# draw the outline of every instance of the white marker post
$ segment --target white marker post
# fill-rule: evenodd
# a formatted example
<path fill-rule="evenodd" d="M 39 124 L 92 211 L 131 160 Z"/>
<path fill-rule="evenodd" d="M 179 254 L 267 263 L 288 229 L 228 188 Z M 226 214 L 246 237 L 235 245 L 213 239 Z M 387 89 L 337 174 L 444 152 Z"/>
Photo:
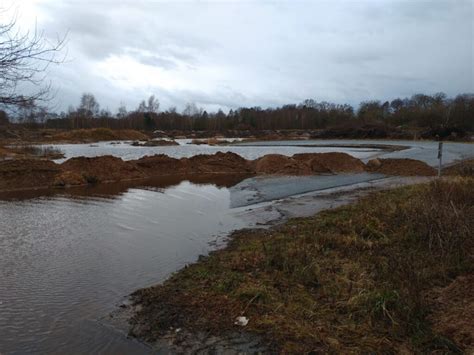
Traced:
<path fill-rule="evenodd" d="M 439 167 L 438 170 L 438 177 L 441 177 L 442 159 L 442 154 L 443 142 L 440 141 L 439 143 L 438 150 Z"/>

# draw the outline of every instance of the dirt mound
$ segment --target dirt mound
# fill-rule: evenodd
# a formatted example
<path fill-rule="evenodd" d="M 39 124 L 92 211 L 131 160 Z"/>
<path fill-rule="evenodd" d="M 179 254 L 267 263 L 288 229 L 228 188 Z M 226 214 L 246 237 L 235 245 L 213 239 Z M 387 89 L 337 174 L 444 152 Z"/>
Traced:
<path fill-rule="evenodd" d="M 309 166 L 302 161 L 297 160 L 287 156 L 278 154 L 270 154 L 262 157 L 254 161 L 255 172 L 258 174 L 280 174 L 299 175 L 310 174 L 311 170 Z"/>
<path fill-rule="evenodd" d="M 78 142 L 95 142 L 100 141 L 123 140 L 147 140 L 149 137 L 141 132 L 133 130 L 115 130 L 104 128 L 97 128 L 95 129 L 81 129 L 62 132 L 51 137 L 50 141 Z"/>
<path fill-rule="evenodd" d="M 30 159 L 20 159 L 16 160 L 10 160 L 0 161 L 0 190 L 16 189 L 21 188 L 33 188 L 46 187 L 51 185 L 51 183 L 61 171 L 59 165 L 48 160 Z"/>
<path fill-rule="evenodd" d="M 210 145 L 212 146 L 217 145 L 220 143 L 218 139 L 216 138 L 211 138 L 207 139 L 193 139 L 190 144 L 199 145 L 204 145 L 202 144 Z"/>
<path fill-rule="evenodd" d="M 434 330 L 451 339 L 462 349 L 467 353 L 474 353 L 474 347 L 474 275 L 459 276 L 447 287 L 435 292 L 434 309 L 430 317 Z"/>
<path fill-rule="evenodd" d="M 358 159 L 346 153 L 334 152 L 330 152 L 326 153 L 308 153 L 296 154 L 292 157 L 296 160 L 306 163 L 310 167 L 312 172 L 321 173 L 329 172 L 334 173 L 357 172 L 361 172 L 365 171 L 365 165 Z"/>
<path fill-rule="evenodd" d="M 61 164 L 62 170 L 75 173 L 83 177 L 88 183 L 117 181 L 135 179 L 146 177 L 146 175 L 136 166 L 134 162 L 126 162 L 119 158 L 111 156 L 101 156 L 92 158 L 80 157 L 72 158 Z"/>
<path fill-rule="evenodd" d="M 181 161 L 187 173 L 191 174 L 198 173 L 237 173 L 242 174 L 249 173 L 253 173 L 250 162 L 235 153 L 229 152 L 226 153 L 218 152 L 213 155 L 197 155 L 190 158 L 182 158 Z"/>
<path fill-rule="evenodd" d="M 436 170 L 432 167 L 423 162 L 418 160 L 408 159 L 373 159 L 368 162 L 366 167 L 367 171 L 389 175 L 412 176 L 432 176 L 436 175 Z"/>
<path fill-rule="evenodd" d="M 474 176 L 474 159 L 470 160 L 468 160 L 462 161 L 451 166 L 443 169 L 442 172 L 443 175 L 458 176 Z"/>
<path fill-rule="evenodd" d="M 361 172 L 365 170 L 390 175 L 413 175 L 428 176 L 437 174 L 435 170 L 422 162 L 409 159 L 378 159 L 370 161 L 367 167 L 359 160 L 345 153 L 313 153 L 297 154 L 292 157 L 276 154 L 267 155 L 253 161 L 249 161 L 234 153 L 217 152 L 213 155 L 199 155 L 188 158 L 175 159 L 163 154 L 143 157 L 137 160 L 127 161 L 111 156 L 103 156 L 90 158 L 84 157 L 72 158 L 59 165 L 49 161 L 38 159 L 21 159 L 1 161 L 0 170 L 0 190 L 8 190 L 22 188 L 32 188 L 48 186 L 70 186 L 101 182 L 115 182 L 171 175 L 235 174 L 248 174 L 308 175 L 322 173 L 332 173 Z"/>
<path fill-rule="evenodd" d="M 139 141 L 135 141 L 130 144 L 133 146 L 142 146 L 147 147 L 166 146 L 176 146 L 180 144 L 173 140 L 159 139 L 155 139 L 153 140 L 149 140 L 143 143 Z"/>
<path fill-rule="evenodd" d="M 85 176 L 82 175 L 76 172 L 69 171 L 65 171 L 56 177 L 53 182 L 53 186 L 59 187 L 76 186 L 88 184 L 86 179 Z"/>
<path fill-rule="evenodd" d="M 175 174 L 184 173 L 184 166 L 179 159 L 172 158 L 168 156 L 163 154 L 151 156 L 146 156 L 134 161 L 137 166 L 149 176 L 164 174 L 168 174 L 172 173 Z"/>

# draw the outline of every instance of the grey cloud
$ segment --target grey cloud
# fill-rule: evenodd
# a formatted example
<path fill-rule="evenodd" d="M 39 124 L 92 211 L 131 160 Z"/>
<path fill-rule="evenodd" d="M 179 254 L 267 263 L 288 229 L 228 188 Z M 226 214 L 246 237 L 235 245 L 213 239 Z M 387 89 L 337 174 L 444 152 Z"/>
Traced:
<path fill-rule="evenodd" d="M 177 66 L 176 62 L 173 61 L 165 58 L 157 57 L 159 56 L 147 55 L 142 55 L 137 58 L 140 62 L 146 65 L 154 66 L 159 67 L 166 69 L 170 69 L 178 67 Z"/>
<path fill-rule="evenodd" d="M 264 107 L 299 101 L 308 98 L 357 104 L 360 100 L 373 98 L 388 99 L 424 91 L 429 93 L 444 91 L 450 95 L 474 90 L 473 64 L 472 1 L 406 0 L 313 2 L 287 1 L 271 2 L 249 1 L 242 2 L 160 1 L 102 1 L 89 2 L 44 0 L 38 4 L 39 17 L 38 26 L 52 36 L 69 31 L 70 61 L 52 72 L 53 85 L 58 86 L 58 102 L 62 108 L 77 102 L 82 91 L 94 92 L 103 106 L 116 107 L 123 100 L 130 109 L 152 92 L 158 96 L 164 108 L 174 105 L 181 109 L 188 100 L 203 105 L 231 108 L 256 105 Z M 109 58 L 127 56 L 146 66 L 164 69 L 177 84 L 169 85 L 161 78 L 141 87 L 130 88 L 126 85 L 119 85 L 116 80 L 122 72 L 129 73 L 130 67 L 117 68 L 118 74 L 105 79 L 97 68 Z"/>

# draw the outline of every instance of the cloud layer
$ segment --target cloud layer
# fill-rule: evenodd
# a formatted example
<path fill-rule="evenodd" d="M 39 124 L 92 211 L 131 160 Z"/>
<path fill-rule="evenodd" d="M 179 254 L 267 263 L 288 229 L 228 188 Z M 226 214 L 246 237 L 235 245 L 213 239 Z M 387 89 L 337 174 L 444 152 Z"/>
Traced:
<path fill-rule="evenodd" d="M 354 104 L 366 99 L 390 99 L 400 96 L 409 96 L 417 92 L 433 93 L 443 91 L 450 95 L 474 91 L 473 61 L 473 1 L 422 1 L 233 1 L 62 1 L 34 0 L 17 3 L 20 26 L 31 27 L 35 23 L 50 39 L 68 33 L 68 60 L 60 66 L 51 69 L 50 76 L 57 91 L 58 106 L 62 109 L 77 103 L 82 92 L 93 92 L 103 107 L 115 110 L 122 101 L 131 110 L 145 97 L 153 93 L 160 99 L 163 109 L 174 105 L 181 109 L 187 101 L 210 109 L 258 105 L 264 107 L 302 101 L 306 98 Z"/>

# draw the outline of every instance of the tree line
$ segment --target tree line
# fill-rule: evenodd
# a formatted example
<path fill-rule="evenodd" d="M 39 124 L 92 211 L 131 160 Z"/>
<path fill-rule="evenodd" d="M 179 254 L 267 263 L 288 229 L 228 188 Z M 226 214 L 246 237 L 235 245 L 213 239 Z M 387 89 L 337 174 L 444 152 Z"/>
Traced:
<path fill-rule="evenodd" d="M 431 95 L 417 94 L 412 97 L 383 102 L 375 100 L 362 102 L 356 110 L 350 105 L 316 101 L 310 98 L 298 104 L 290 104 L 274 108 L 249 107 L 232 110 L 226 113 L 221 110 L 214 112 L 208 112 L 193 103 L 187 104 L 183 112 L 178 112 L 174 107 L 160 112 L 159 100 L 154 95 L 143 101 L 133 110 L 129 111 L 122 104 L 114 114 L 106 109 L 102 109 L 93 94 L 84 92 L 77 107 L 70 107 L 68 111 L 56 114 L 34 106 L 28 106 L 19 110 L 18 119 L 20 123 L 38 127 L 62 129 L 73 129 L 107 127 L 114 129 L 203 131 L 249 130 L 249 131 L 297 129 L 308 130 L 367 125 L 383 125 L 402 128 L 425 128 L 429 129 L 450 128 L 460 131 L 474 131 L 474 94 L 461 94 L 451 98 L 442 93 Z"/>

